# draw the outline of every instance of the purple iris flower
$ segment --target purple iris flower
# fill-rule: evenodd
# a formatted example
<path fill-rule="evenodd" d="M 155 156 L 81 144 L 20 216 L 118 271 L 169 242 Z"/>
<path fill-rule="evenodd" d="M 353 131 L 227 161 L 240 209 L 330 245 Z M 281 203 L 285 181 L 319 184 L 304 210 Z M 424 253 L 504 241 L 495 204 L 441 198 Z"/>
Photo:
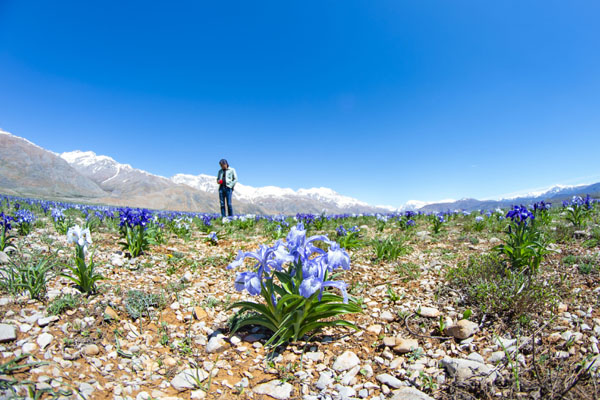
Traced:
<path fill-rule="evenodd" d="M 250 271 L 245 271 L 237 274 L 235 281 L 235 289 L 238 291 L 242 291 L 245 289 L 252 295 L 256 295 L 260 294 L 261 290 L 261 280 L 259 276 L 256 272 Z"/>
<path fill-rule="evenodd" d="M 526 207 L 522 206 L 515 206 L 506 214 L 506 218 L 510 218 L 513 222 L 517 222 L 519 224 L 523 223 L 527 223 L 527 218 L 532 220 L 536 218 Z"/>
<path fill-rule="evenodd" d="M 321 300 L 324 287 L 333 287 L 339 289 L 343 295 L 343 302 L 348 303 L 348 297 L 346 289 L 347 285 L 342 281 L 326 281 L 324 280 L 327 267 L 321 263 L 320 266 L 318 263 L 315 270 L 316 274 L 313 274 L 305 278 L 300 285 L 299 292 L 303 297 L 308 298 L 318 291 L 319 293 L 319 301 Z"/>
<path fill-rule="evenodd" d="M 350 257 L 346 251 L 340 247 L 336 241 L 330 244 L 327 254 L 328 265 L 331 270 L 340 267 L 345 270 L 350 269 Z"/>

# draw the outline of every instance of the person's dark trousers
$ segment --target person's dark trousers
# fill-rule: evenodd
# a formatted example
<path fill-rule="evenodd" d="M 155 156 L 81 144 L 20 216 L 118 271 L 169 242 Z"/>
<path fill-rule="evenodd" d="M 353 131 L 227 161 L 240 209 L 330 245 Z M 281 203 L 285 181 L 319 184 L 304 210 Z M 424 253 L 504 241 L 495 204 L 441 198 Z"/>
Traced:
<path fill-rule="evenodd" d="M 221 213 L 222 217 L 226 216 L 226 202 L 227 204 L 228 216 L 233 216 L 232 199 L 232 189 L 228 187 L 224 186 L 219 188 L 219 197 L 220 201 Z"/>

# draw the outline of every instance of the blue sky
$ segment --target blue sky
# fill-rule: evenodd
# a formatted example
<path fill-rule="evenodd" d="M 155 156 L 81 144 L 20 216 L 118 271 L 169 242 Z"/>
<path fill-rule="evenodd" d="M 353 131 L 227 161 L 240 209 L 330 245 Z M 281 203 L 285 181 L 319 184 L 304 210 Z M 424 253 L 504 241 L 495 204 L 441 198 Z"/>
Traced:
<path fill-rule="evenodd" d="M 600 23 L 600 4 L 596 1 L 351 1 L 172 2 L 28 2 L 0 0 L 0 127 L 52 151 L 91 150 L 159 175 L 216 173 L 219 158 L 226 157 L 237 170 L 242 183 L 254 186 L 276 185 L 293 189 L 324 186 L 373 204 L 401 205 L 409 199 L 432 200 L 469 197 L 486 198 L 558 184 L 574 184 L 600 181 Z"/>

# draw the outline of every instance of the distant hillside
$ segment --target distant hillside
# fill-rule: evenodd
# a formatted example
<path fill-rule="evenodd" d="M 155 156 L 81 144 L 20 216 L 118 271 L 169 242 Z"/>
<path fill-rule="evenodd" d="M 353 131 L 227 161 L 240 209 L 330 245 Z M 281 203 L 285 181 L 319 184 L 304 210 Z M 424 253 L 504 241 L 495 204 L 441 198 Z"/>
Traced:
<path fill-rule="evenodd" d="M 419 211 L 428 212 L 437 212 L 449 210 L 463 210 L 467 211 L 484 210 L 492 210 L 498 208 L 506 208 L 515 205 L 527 205 L 542 201 L 550 202 L 554 205 L 561 205 L 564 200 L 570 200 L 574 195 L 584 196 L 588 194 L 595 198 L 600 198 L 600 183 L 593 183 L 595 184 L 564 187 L 554 187 L 544 192 L 538 194 L 499 200 L 487 200 L 483 201 L 474 199 L 463 199 L 452 202 L 445 202 L 429 204 L 419 208 Z"/>
<path fill-rule="evenodd" d="M 102 197 L 107 195 L 96 183 L 80 174 L 67 162 L 53 153 L 43 149 L 24 139 L 0 130 L 0 187 L 5 193 L 26 196 L 31 196 L 90 199 Z"/>

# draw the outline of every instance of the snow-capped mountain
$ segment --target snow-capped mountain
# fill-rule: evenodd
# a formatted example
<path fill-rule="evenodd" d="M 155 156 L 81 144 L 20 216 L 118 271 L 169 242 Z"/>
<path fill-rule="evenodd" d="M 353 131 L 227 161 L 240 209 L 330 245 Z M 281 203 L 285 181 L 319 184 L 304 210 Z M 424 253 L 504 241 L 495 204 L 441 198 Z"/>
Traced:
<path fill-rule="evenodd" d="M 110 157 L 97 154 L 91 151 L 74 151 L 62 153 L 60 156 L 83 175 L 91 180 L 114 197 L 149 196 L 150 193 L 169 192 L 169 196 L 174 197 L 172 191 L 192 193 L 203 198 L 202 204 L 215 203 L 215 199 L 218 188 L 215 176 L 203 174 L 198 175 L 178 174 L 169 179 L 134 168 L 130 165 L 120 163 Z M 325 212 L 331 213 L 340 212 L 383 212 L 390 211 L 386 208 L 373 207 L 366 203 L 350 197 L 342 195 L 328 188 L 292 189 L 272 186 L 254 187 L 238 183 L 235 188 L 234 198 L 240 206 L 239 211 L 270 213 Z"/>
<path fill-rule="evenodd" d="M 148 191 L 153 191 L 166 189 L 172 186 L 172 182 L 166 178 L 151 174 L 145 171 L 133 168 L 131 165 L 119 163 L 109 156 L 97 155 L 91 151 L 73 151 L 62 153 L 60 156 L 83 175 L 97 183 L 100 187 L 116 196 L 121 196 L 128 193 L 136 193 L 141 190 Z"/>
<path fill-rule="evenodd" d="M 361 207 L 370 209 L 381 208 L 380 211 L 386 211 L 388 208 L 378 207 L 373 207 L 366 203 L 350 197 L 342 195 L 328 188 L 320 187 L 322 188 L 299 189 L 296 191 L 290 188 L 282 188 L 274 186 L 254 187 L 239 183 L 235 186 L 234 199 L 243 200 L 252 203 L 261 203 L 268 199 L 273 200 L 289 201 L 296 199 L 301 199 L 307 201 L 314 201 L 340 209 L 359 208 Z M 184 174 L 177 174 L 170 179 L 177 184 L 184 184 L 199 190 L 211 193 L 216 193 L 218 189 L 215 176 L 206 175 L 202 174 L 197 176 Z"/>
<path fill-rule="evenodd" d="M 89 179 L 81 175 L 66 162 L 55 154 L 36 145 L 25 139 L 0 130 L 0 188 L 5 193 L 14 195 L 52 197 L 56 198 L 65 197 L 87 198 L 107 195 L 99 186 Z"/>

